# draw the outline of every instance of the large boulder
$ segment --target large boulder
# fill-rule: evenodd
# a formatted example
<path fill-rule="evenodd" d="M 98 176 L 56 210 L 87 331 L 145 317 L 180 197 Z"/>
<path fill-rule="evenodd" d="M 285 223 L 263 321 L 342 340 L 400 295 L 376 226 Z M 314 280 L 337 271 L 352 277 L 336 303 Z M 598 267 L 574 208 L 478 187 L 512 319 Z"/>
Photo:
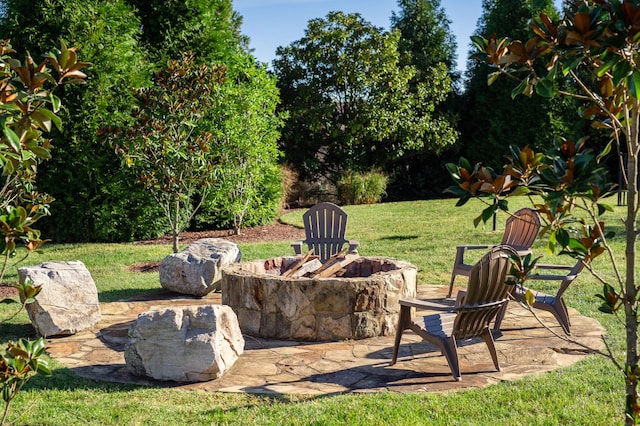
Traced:
<path fill-rule="evenodd" d="M 240 261 L 242 257 L 237 245 L 227 240 L 216 238 L 205 238 L 194 242 L 181 252 L 169 255 L 162 260 L 159 270 L 160 282 L 163 288 L 177 293 L 203 296 L 211 292 L 220 290 L 221 271 L 223 267 Z"/>
<path fill-rule="evenodd" d="M 219 377 L 232 366 L 244 350 L 244 340 L 239 327 L 236 315 L 230 307 L 223 305 L 204 305 L 173 308 L 151 311 L 141 314 L 129 330 L 129 340 L 124 352 L 127 368 L 132 374 L 164 381 L 189 382 L 209 381 Z"/>
<path fill-rule="evenodd" d="M 45 337 L 59 335 L 69 335 L 91 327 L 101 320 L 97 288 L 86 266 L 81 261 L 55 262 L 51 261 L 32 266 L 22 267 L 18 269 L 20 284 L 30 281 L 37 285 L 42 285 L 42 290 L 35 298 L 35 302 L 27 305 L 26 309 L 32 323 L 38 334 Z"/>

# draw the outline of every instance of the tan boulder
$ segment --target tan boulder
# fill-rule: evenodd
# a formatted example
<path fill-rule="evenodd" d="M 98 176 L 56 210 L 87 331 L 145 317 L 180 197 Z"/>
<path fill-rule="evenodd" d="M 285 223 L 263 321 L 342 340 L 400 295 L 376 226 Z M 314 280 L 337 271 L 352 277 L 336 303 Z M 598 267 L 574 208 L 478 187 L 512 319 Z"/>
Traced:
<path fill-rule="evenodd" d="M 18 268 L 19 283 L 30 281 L 37 285 L 42 285 L 42 290 L 35 298 L 35 302 L 27 305 L 26 309 L 32 323 L 38 334 L 45 337 L 57 335 L 69 335 L 91 327 L 101 320 L 101 316 L 97 288 L 86 266 L 80 261 L 58 262 L 45 262 L 38 265 Z"/>
<path fill-rule="evenodd" d="M 244 350 L 244 340 L 235 314 L 230 307 L 223 305 L 204 305 L 173 308 L 151 311 L 141 314 L 129 330 L 129 340 L 124 352 L 127 369 L 134 375 L 150 377 L 157 380 L 183 382 L 198 382 L 216 379 L 232 366 Z"/>

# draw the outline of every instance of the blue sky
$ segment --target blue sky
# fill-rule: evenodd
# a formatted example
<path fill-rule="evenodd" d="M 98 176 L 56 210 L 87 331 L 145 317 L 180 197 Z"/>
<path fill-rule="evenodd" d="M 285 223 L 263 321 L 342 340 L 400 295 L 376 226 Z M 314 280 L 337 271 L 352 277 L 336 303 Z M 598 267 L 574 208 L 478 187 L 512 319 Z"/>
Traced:
<path fill-rule="evenodd" d="M 278 46 L 287 46 L 294 41 L 303 37 L 308 21 L 312 19 L 325 17 L 329 11 L 342 11 L 346 13 L 359 12 L 368 22 L 388 30 L 392 11 L 398 11 L 397 0 L 233 0 L 233 7 L 243 18 L 242 33 L 250 38 L 250 47 L 254 50 L 253 54 L 259 61 L 271 64 Z M 465 65 L 470 36 L 476 28 L 477 21 L 482 11 L 481 0 L 441 0 L 441 4 L 451 22 L 450 29 L 455 34 L 458 47 L 458 68 L 463 69 Z"/>

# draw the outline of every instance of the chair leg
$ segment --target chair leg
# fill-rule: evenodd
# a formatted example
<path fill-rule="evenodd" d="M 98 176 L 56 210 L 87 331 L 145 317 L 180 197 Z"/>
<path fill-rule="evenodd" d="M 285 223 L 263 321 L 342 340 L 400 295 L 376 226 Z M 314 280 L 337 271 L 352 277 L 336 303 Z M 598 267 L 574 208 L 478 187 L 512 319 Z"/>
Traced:
<path fill-rule="evenodd" d="M 454 271 L 452 274 L 449 288 L 447 296 L 447 298 L 450 298 L 452 295 L 453 288 L 455 280 L 456 275 L 455 270 Z"/>
<path fill-rule="evenodd" d="M 487 346 L 493 361 L 495 367 L 497 371 L 501 371 L 501 367 L 500 367 L 498 359 L 494 341 L 491 332 L 488 327 L 482 332 L 481 336 L 485 342 Z"/>
<path fill-rule="evenodd" d="M 453 376 L 456 381 L 461 381 L 461 375 L 457 350 L 457 346 L 455 338 L 451 336 L 447 339 L 441 339 L 441 350 L 447 361 L 451 370 Z"/>
<path fill-rule="evenodd" d="M 552 312 L 562 327 L 565 333 L 569 336 L 571 336 L 570 325 L 570 321 L 567 308 L 565 303 L 563 299 L 560 299 L 554 304 L 550 306 L 553 308 Z"/>
<path fill-rule="evenodd" d="M 495 332 L 499 332 L 501 328 L 501 324 L 503 320 L 507 310 L 508 304 L 508 300 L 500 309 L 497 314 L 495 320 L 493 329 Z"/>
<path fill-rule="evenodd" d="M 411 320 L 411 307 L 403 305 L 402 304 L 399 316 L 396 333 L 393 353 L 392 360 L 389 365 L 391 366 L 395 364 L 397 360 L 401 338 L 404 330 L 408 328 Z"/>

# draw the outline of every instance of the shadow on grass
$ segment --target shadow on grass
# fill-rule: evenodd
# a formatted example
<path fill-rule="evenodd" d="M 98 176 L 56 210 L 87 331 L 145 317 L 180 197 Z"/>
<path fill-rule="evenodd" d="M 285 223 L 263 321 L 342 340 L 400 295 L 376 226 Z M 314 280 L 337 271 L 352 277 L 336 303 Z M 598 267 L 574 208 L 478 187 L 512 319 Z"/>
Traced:
<path fill-rule="evenodd" d="M 132 299 L 144 296 L 159 294 L 167 291 L 160 287 L 159 287 L 155 289 L 143 288 L 137 288 L 123 289 L 103 291 L 99 293 L 98 297 L 100 303 L 105 303 L 121 301 Z"/>
<path fill-rule="evenodd" d="M 76 372 L 72 369 L 65 367 L 61 367 L 53 369 L 53 375 L 49 376 L 37 375 L 31 378 L 24 386 L 23 390 L 52 390 L 67 391 L 90 390 L 99 390 L 109 392 L 116 392 L 120 391 L 125 392 L 148 388 L 149 387 L 139 384 L 99 381 L 84 377 Z"/>
<path fill-rule="evenodd" d="M 3 323 L 0 327 L 0 342 L 5 343 L 9 341 L 15 341 L 21 338 L 33 339 L 37 339 L 37 334 L 33 326 L 29 323 L 19 323 L 21 324 L 13 323 Z"/>
<path fill-rule="evenodd" d="M 420 238 L 416 235 L 396 235 L 392 236 L 388 236 L 380 238 L 380 240 L 393 241 L 402 241 L 416 239 Z"/>

